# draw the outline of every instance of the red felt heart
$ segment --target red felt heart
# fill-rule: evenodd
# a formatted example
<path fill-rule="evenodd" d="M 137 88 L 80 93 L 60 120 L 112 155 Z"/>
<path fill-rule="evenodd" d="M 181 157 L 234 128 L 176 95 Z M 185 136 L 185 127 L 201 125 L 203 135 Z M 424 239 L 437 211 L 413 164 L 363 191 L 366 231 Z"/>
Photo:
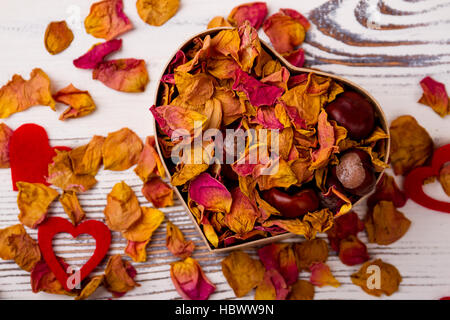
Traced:
<path fill-rule="evenodd" d="M 9 148 L 10 162 L 13 190 L 17 192 L 16 182 L 21 181 L 32 183 L 41 183 L 49 185 L 46 181 L 48 174 L 48 165 L 52 162 L 52 158 L 56 155 L 55 149 L 70 151 L 71 149 L 67 147 L 52 147 L 49 145 L 48 136 L 44 128 L 35 124 L 24 124 L 14 131 L 11 137 Z"/>
<path fill-rule="evenodd" d="M 66 219 L 58 217 L 53 217 L 48 219 L 38 227 L 38 242 L 44 259 L 49 267 L 63 287 L 69 291 L 74 287 L 69 288 L 69 276 L 58 261 L 53 249 L 52 242 L 54 236 L 59 233 L 69 233 L 75 238 L 81 234 L 90 234 L 96 241 L 96 247 L 92 256 L 79 271 L 79 282 L 86 278 L 103 259 L 108 251 L 111 241 L 111 235 L 110 231 L 106 225 L 100 221 L 90 220 L 85 221 L 75 227 Z M 71 285 L 76 285 L 76 283 L 71 283 Z"/>
<path fill-rule="evenodd" d="M 435 150 L 430 167 L 420 167 L 413 170 L 407 175 L 404 181 L 404 189 L 407 195 L 415 202 L 429 209 L 450 213 L 450 203 L 434 199 L 428 196 L 423 190 L 423 184 L 426 178 L 438 176 L 441 169 L 444 164 L 450 161 L 450 144 L 449 144 Z"/>

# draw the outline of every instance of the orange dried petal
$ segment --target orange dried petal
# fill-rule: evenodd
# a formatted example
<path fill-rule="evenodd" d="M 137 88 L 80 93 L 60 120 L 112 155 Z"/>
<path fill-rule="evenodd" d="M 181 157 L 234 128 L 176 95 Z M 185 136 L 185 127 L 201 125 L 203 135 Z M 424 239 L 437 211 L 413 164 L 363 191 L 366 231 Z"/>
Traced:
<path fill-rule="evenodd" d="M 84 22 L 86 32 L 97 38 L 102 38 L 108 40 L 112 39 L 134 28 L 129 18 L 128 18 L 123 11 L 123 0 L 104 0 L 93 4 L 92 4 L 89 15 L 86 18 Z"/>
<path fill-rule="evenodd" d="M 315 288 L 314 287 L 309 281 L 303 280 L 296 280 L 298 281 L 291 286 L 291 290 L 287 298 L 287 300 L 313 300 L 315 292 Z"/>
<path fill-rule="evenodd" d="M 32 291 L 35 293 L 41 292 L 41 291 L 52 294 L 59 294 L 73 296 L 77 294 L 74 292 L 66 291 L 58 280 L 55 275 L 50 269 L 45 261 L 42 260 L 37 263 L 31 271 L 31 283 Z M 60 263 L 66 271 L 68 266 L 62 258 L 57 257 Z"/>
<path fill-rule="evenodd" d="M 120 253 L 109 258 L 105 271 L 105 276 L 104 280 L 106 289 L 111 292 L 116 296 L 120 296 L 133 289 L 140 286 L 134 279 L 136 271 L 132 265 L 127 261 L 123 260 Z"/>
<path fill-rule="evenodd" d="M 120 59 L 104 61 L 98 64 L 93 71 L 93 79 L 98 80 L 105 84 L 107 86 L 115 90 L 123 92 L 144 92 L 146 87 L 149 82 L 149 78 L 145 61 L 138 59 L 128 58 L 126 59 Z"/>
<path fill-rule="evenodd" d="M 24 225 L 30 228 L 36 228 L 46 217 L 48 208 L 53 201 L 57 198 L 59 194 L 56 190 L 39 183 L 17 182 L 16 184 L 18 191 L 17 203 L 20 211 L 18 218 Z"/>
<path fill-rule="evenodd" d="M 77 196 L 75 192 L 71 191 L 72 192 L 64 192 L 60 198 L 59 197 L 59 201 L 62 205 L 64 210 L 67 214 L 74 225 L 78 224 L 84 219 L 86 214 L 85 213 L 80 204 Z"/>
<path fill-rule="evenodd" d="M 315 263 L 325 263 L 328 258 L 328 248 L 327 244 L 324 240 L 320 239 L 312 239 L 314 240 L 309 240 L 299 243 L 294 243 L 294 249 L 296 260 L 297 266 L 301 272 L 303 270 L 307 270 Z"/>
<path fill-rule="evenodd" d="M 56 150 L 56 155 L 53 159 L 53 163 L 49 164 L 48 169 L 48 173 L 47 182 L 56 186 L 60 188 L 65 191 L 84 192 L 92 188 L 97 182 L 94 176 L 89 174 L 76 174 L 73 168 L 71 159 L 69 151 L 62 151 Z"/>
<path fill-rule="evenodd" d="M 138 162 L 143 146 L 141 139 L 131 130 L 127 128 L 122 128 L 122 129 L 108 134 L 108 135 L 103 144 L 102 149 L 103 162 L 105 170 L 120 171 L 127 170 Z"/>
<path fill-rule="evenodd" d="M 127 240 L 127 245 L 124 251 L 125 254 L 132 258 L 134 262 L 145 262 L 147 259 L 147 246 L 150 241 L 150 238 L 149 240 L 138 242 Z"/>
<path fill-rule="evenodd" d="M 285 300 L 289 292 L 288 286 L 283 278 L 279 272 L 275 269 L 266 270 L 262 281 L 258 285 L 255 291 L 255 300 Z"/>
<path fill-rule="evenodd" d="M 254 229 L 254 225 L 260 214 L 254 202 L 250 201 L 250 200 L 237 186 L 231 193 L 232 199 L 232 203 L 231 207 L 230 212 L 225 215 L 225 222 L 229 229 L 238 234 L 238 235 L 242 235 L 251 231 Z"/>
<path fill-rule="evenodd" d="M 450 196 L 450 165 L 444 165 L 441 169 L 439 175 L 439 181 L 443 189 L 448 196 Z"/>
<path fill-rule="evenodd" d="M 10 166 L 9 151 L 9 145 L 10 139 L 13 133 L 13 130 L 9 128 L 6 124 L 2 123 L 0 125 L 0 168 L 9 168 Z"/>
<path fill-rule="evenodd" d="M 15 234 L 11 234 L 8 238 L 8 245 L 10 248 L 16 264 L 22 269 L 26 271 L 30 272 L 41 259 L 41 254 L 38 243 L 33 239 L 26 233 Z"/>
<path fill-rule="evenodd" d="M 164 213 L 157 209 L 149 207 L 141 207 L 142 213 L 141 218 L 128 228 L 124 231 L 122 231 L 122 236 L 128 240 L 138 242 L 146 241 L 151 239 L 153 233 L 159 226 L 164 220 Z"/>
<path fill-rule="evenodd" d="M 381 201 L 376 204 L 371 211 L 370 208 L 366 218 L 365 225 L 369 240 L 370 243 L 376 243 L 382 245 L 388 245 L 400 239 L 408 230 L 412 222 L 404 216 L 404 214 L 397 210 L 391 201 Z"/>
<path fill-rule="evenodd" d="M 260 261 L 253 259 L 246 253 L 242 251 L 234 251 L 221 261 L 222 271 L 228 283 L 238 298 L 246 295 L 261 282 L 264 276 L 264 267 Z"/>
<path fill-rule="evenodd" d="M 76 300 L 84 300 L 91 296 L 103 283 L 104 281 L 104 275 L 100 275 L 92 278 L 89 281 L 81 290 L 81 291 L 75 299 Z"/>
<path fill-rule="evenodd" d="M 58 102 L 63 103 L 70 106 L 63 113 L 60 117 L 60 120 L 65 120 L 71 118 L 76 118 L 85 116 L 93 112 L 97 108 L 93 100 L 88 91 L 83 91 L 76 88 L 71 84 L 57 92 L 53 97 Z"/>
<path fill-rule="evenodd" d="M 107 197 L 107 203 L 104 212 L 107 224 L 110 229 L 116 231 L 124 231 L 131 227 L 136 222 L 142 217 L 142 211 L 136 196 L 131 188 L 123 181 L 122 182 L 115 184 L 111 191 Z"/>
<path fill-rule="evenodd" d="M 14 75 L 12 79 L 0 89 L 0 118 L 7 118 L 12 114 L 26 110 L 33 106 L 40 105 L 49 106 L 55 111 L 55 102 L 51 94 L 50 87 L 50 80 L 46 73 L 37 67 L 30 74 L 30 80 L 25 80 L 19 75 Z"/>
<path fill-rule="evenodd" d="M 137 10 L 139 15 L 143 21 L 150 25 L 157 26 L 161 26 L 176 14 L 180 5 L 179 0 L 139 0 L 136 2 Z"/>
<path fill-rule="evenodd" d="M 160 158 L 155 148 L 155 138 L 152 136 L 146 138 L 146 140 L 135 169 L 134 168 L 135 173 L 139 176 L 144 183 L 148 182 L 152 178 L 158 176 L 164 178 L 165 174 L 165 170 Z"/>
<path fill-rule="evenodd" d="M 172 223 L 173 222 L 168 221 L 166 229 L 166 246 L 170 252 L 174 255 L 179 258 L 184 259 L 191 255 L 195 248 L 195 245 L 193 241 L 186 241 L 183 234 L 179 228 Z"/>
<path fill-rule="evenodd" d="M 220 27 L 231 27 L 231 25 L 224 17 L 220 16 L 216 16 L 208 23 L 207 28 L 208 29 Z"/>
<path fill-rule="evenodd" d="M 0 229 L 0 258 L 4 260 L 13 260 L 15 256 L 11 246 L 10 247 L 8 239 L 10 235 L 16 234 L 14 235 L 26 234 L 25 228 L 24 228 L 22 224 L 17 224 L 12 226 L 4 228 L 5 229 Z"/>
<path fill-rule="evenodd" d="M 340 284 L 338 280 L 334 278 L 328 265 L 324 263 L 320 262 L 320 263 L 313 264 L 310 268 L 311 274 L 310 278 L 310 282 L 314 285 L 319 287 L 328 286 L 332 286 L 336 288 L 340 286 Z"/>
<path fill-rule="evenodd" d="M 392 167 L 396 175 L 404 175 L 415 168 L 424 165 L 433 154 L 433 142 L 427 131 L 419 125 L 414 117 L 407 115 L 399 117 L 392 122 L 390 126 L 391 142 L 391 152 L 390 157 Z"/>
<path fill-rule="evenodd" d="M 380 259 L 366 262 L 359 271 L 351 275 L 351 279 L 354 284 L 361 287 L 366 293 L 379 297 L 383 294 L 389 296 L 397 291 L 402 280 L 402 278 L 396 267 L 390 264 L 384 262 Z"/>
<path fill-rule="evenodd" d="M 71 30 L 67 25 L 66 21 L 60 21 L 58 22 L 52 22 L 48 25 L 45 33 L 44 40 L 45 46 L 48 52 L 53 55 L 59 53 L 63 51 L 68 47 L 69 47 L 74 38 L 73 32 Z"/>
<path fill-rule="evenodd" d="M 90 141 L 87 145 L 81 146 L 71 150 L 69 153 L 69 156 L 72 163 L 73 170 L 75 174 L 80 175 L 86 174 L 94 176 L 96 175 L 99 169 L 102 162 L 102 147 L 105 140 L 104 137 L 95 135 Z"/>
<path fill-rule="evenodd" d="M 450 111 L 450 100 L 446 91 L 445 84 L 438 82 L 430 77 L 426 77 L 419 82 L 423 90 L 423 94 L 418 102 L 431 107 L 434 111 L 442 117 L 445 117 Z"/>

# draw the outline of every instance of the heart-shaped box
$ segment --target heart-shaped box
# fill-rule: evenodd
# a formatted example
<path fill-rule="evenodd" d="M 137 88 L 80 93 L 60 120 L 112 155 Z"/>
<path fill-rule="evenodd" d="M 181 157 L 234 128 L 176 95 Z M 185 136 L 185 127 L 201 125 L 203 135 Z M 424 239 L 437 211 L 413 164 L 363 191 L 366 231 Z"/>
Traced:
<path fill-rule="evenodd" d="M 385 115 L 379 103 L 364 89 L 358 85 L 344 78 L 325 72 L 314 69 L 296 67 L 291 64 L 271 47 L 260 39 L 262 48 L 268 52 L 273 58 L 279 60 L 282 65 L 287 68 L 292 75 L 308 73 L 312 72 L 318 75 L 331 78 L 345 87 L 350 88 L 365 97 L 373 106 L 382 128 L 385 132 L 389 131 L 388 123 Z M 212 247 L 198 224 L 194 215 L 190 210 L 183 195 L 180 187 L 172 187 L 180 200 L 183 206 L 189 214 L 190 218 L 204 241 L 210 252 L 226 252 L 239 249 L 243 249 L 252 246 L 262 245 L 282 240 L 294 236 L 294 234 L 290 233 L 281 234 L 230 246 L 231 247 L 217 248 Z M 202 38 L 208 35 L 212 37 L 221 31 L 234 28 L 226 27 L 220 27 L 207 30 L 195 35 L 189 39 L 175 51 L 175 54 L 170 57 L 159 79 L 161 79 L 166 73 L 170 63 L 175 57 L 179 50 L 184 50 L 191 45 L 193 40 L 197 38 Z M 157 151 L 165 168 L 166 172 L 170 172 L 164 158 L 158 139 L 159 136 L 158 125 L 153 118 L 153 126 L 155 134 Z M 154 105 L 158 106 L 163 89 L 161 81 L 155 93 Z M 385 142 L 385 156 L 383 160 L 386 164 L 388 163 L 390 146 L 390 137 Z M 369 196 L 371 191 L 357 201 L 352 205 L 357 205 L 363 201 Z M 380 171 L 377 177 L 377 184 L 383 174 Z"/>

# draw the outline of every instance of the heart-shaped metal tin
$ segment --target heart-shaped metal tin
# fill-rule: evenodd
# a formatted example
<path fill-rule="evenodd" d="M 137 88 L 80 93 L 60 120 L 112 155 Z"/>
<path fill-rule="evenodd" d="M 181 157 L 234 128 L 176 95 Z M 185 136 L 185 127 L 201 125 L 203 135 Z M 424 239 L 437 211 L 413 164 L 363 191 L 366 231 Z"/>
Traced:
<path fill-rule="evenodd" d="M 262 40 L 260 40 L 262 48 L 268 52 L 275 59 L 279 60 L 282 65 L 288 69 L 291 75 L 294 75 L 313 72 L 318 75 L 328 77 L 361 94 L 372 104 L 377 114 L 381 126 L 385 132 L 388 132 L 388 123 L 381 107 L 377 101 L 364 89 L 358 85 L 344 78 L 325 72 L 313 69 L 296 67 L 291 64 L 272 48 Z M 208 248 L 212 252 L 227 252 L 232 250 L 241 249 L 251 246 L 261 245 L 285 239 L 295 235 L 291 233 L 282 234 L 261 239 L 251 241 L 223 248 L 214 248 L 212 247 L 198 224 L 194 215 L 190 210 L 181 192 L 181 188 L 177 187 L 172 187 L 180 200 L 183 206 L 189 214 L 192 221 Z M 176 50 L 175 54 L 171 56 L 161 74 L 160 79 L 164 76 L 170 63 L 173 59 L 179 50 L 183 50 L 190 45 L 195 38 L 201 38 L 208 35 L 213 36 L 223 30 L 233 29 L 229 27 L 221 27 L 207 30 L 195 35 L 188 40 Z M 169 172 L 168 167 L 163 156 L 158 140 L 157 122 L 153 118 L 153 124 L 156 140 L 156 146 L 158 153 L 167 172 Z M 158 105 L 163 88 L 161 82 L 156 91 L 153 105 Z M 386 149 L 384 162 L 388 164 L 390 145 L 390 139 L 387 139 L 385 146 Z M 364 201 L 366 197 L 370 195 L 369 193 L 352 204 L 356 205 Z M 382 173 L 381 171 L 377 178 L 377 182 L 381 179 Z"/>

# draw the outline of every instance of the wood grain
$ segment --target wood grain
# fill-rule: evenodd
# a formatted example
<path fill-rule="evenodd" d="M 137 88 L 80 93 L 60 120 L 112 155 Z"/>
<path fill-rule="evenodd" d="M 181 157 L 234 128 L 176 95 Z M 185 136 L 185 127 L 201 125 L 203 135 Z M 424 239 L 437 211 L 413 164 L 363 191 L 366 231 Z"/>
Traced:
<path fill-rule="evenodd" d="M 161 72 L 169 55 L 189 36 L 203 30 L 211 17 L 218 15 L 226 16 L 232 8 L 244 1 L 183 0 L 180 10 L 164 27 L 150 27 L 140 20 L 132 1 L 125 0 L 125 11 L 135 25 L 135 30 L 123 35 L 123 49 L 111 58 L 128 57 L 143 58 L 147 61 L 151 82 L 143 94 L 125 94 L 116 92 L 91 79 L 90 72 L 73 68 L 71 61 L 99 41 L 84 33 L 81 20 L 86 16 L 92 0 L 50 0 L 17 0 L 0 3 L 0 42 L 3 48 L 0 52 L 0 84 L 6 83 L 15 72 L 26 77 L 33 67 L 41 67 L 50 75 L 54 92 L 72 82 L 76 87 L 89 90 L 99 109 L 86 118 L 62 122 L 57 120 L 58 115 L 44 107 L 34 108 L 5 120 L 12 129 L 26 122 L 38 123 L 48 130 L 52 145 L 78 146 L 84 144 L 95 134 L 105 135 L 126 126 L 131 128 L 143 138 L 151 133 L 149 107 Z M 358 83 L 371 92 L 383 107 L 389 121 L 402 114 L 411 114 L 430 132 L 437 146 L 450 143 L 450 127 L 447 119 L 442 119 L 427 108 L 417 103 L 422 92 L 417 82 L 427 74 L 450 86 L 450 20 L 450 1 L 440 0 L 417 1 L 397 0 L 363 0 L 325 1 L 267 0 L 270 13 L 275 13 L 280 8 L 293 8 L 307 15 L 313 25 L 303 46 L 307 54 L 307 64 L 311 67 L 338 74 Z M 410 201 L 402 210 L 412 221 L 411 229 L 401 240 L 390 246 L 368 245 L 372 258 L 380 258 L 397 266 L 403 277 L 400 291 L 388 299 L 435 299 L 450 293 L 450 267 L 449 216 L 424 209 Z M 137 281 L 142 285 L 121 299 L 179 299 L 169 277 L 169 264 L 177 260 L 165 249 L 165 222 L 155 233 L 148 249 L 148 262 L 134 264 L 138 271 Z M 211 299 L 235 299 L 234 295 L 222 275 L 220 262 L 224 254 L 209 254 L 180 204 L 176 202 L 174 207 L 163 209 L 167 219 L 175 223 L 197 246 L 194 256 L 217 287 Z M 94 189 L 79 196 L 88 218 L 103 220 L 107 194 L 115 183 L 123 180 L 132 187 L 142 205 L 148 205 L 141 193 L 141 183 L 132 170 L 121 172 L 100 171 L 98 177 L 99 183 Z M 21 270 L 12 261 L 0 261 L 0 299 L 66 299 L 66 297 L 31 292 L 29 274 Z M 345 266 L 333 255 L 328 259 L 332 272 L 342 284 L 340 288 L 323 287 L 316 290 L 316 299 L 373 299 L 351 283 L 349 275 L 359 268 Z M 67 19 L 75 33 L 75 40 L 67 50 L 56 56 L 50 56 L 43 47 L 43 35 L 48 22 Z M 63 234 L 54 240 L 56 252 L 75 265 L 82 265 L 94 248 L 94 243 L 87 236 L 74 240 Z M 18 223 L 16 195 L 11 188 L 9 170 L 0 170 L 0 228 Z M 122 253 L 125 246 L 125 240 L 114 232 L 110 254 Z M 441 199 L 448 199 L 437 184 L 426 186 L 427 192 Z M 51 216 L 66 216 L 61 205 L 55 202 L 50 209 Z M 110 294 L 101 288 L 92 298 L 109 299 Z M 364 217 L 366 207 L 360 206 L 354 209 Z M 36 230 L 28 230 L 32 237 L 36 237 Z M 300 278 L 307 279 L 309 275 L 303 272 Z M 361 233 L 362 241 L 367 242 L 365 234 Z M 255 256 L 257 250 L 251 249 L 249 253 Z M 300 237 L 288 241 L 303 241 Z M 104 264 L 95 271 L 102 272 Z M 253 299 L 250 293 L 245 299 Z"/>

